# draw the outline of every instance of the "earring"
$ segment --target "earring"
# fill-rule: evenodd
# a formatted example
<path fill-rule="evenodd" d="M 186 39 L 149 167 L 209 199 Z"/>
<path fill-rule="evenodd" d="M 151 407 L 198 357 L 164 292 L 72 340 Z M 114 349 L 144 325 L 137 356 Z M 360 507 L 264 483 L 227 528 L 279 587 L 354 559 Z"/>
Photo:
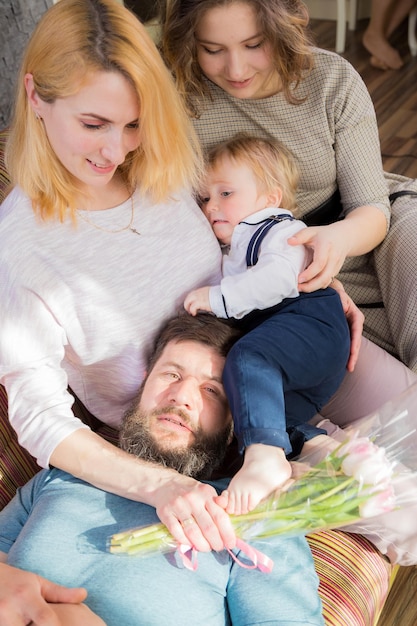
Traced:
<path fill-rule="evenodd" d="M 41 121 L 42 119 L 38 112 L 35 112 L 35 116 L 36 120 Z"/>

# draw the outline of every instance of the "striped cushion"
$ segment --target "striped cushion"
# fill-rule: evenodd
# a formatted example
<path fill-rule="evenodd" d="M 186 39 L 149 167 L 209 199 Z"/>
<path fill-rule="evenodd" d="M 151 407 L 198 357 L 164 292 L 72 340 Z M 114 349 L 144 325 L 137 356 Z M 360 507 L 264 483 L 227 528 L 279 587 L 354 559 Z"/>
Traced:
<path fill-rule="evenodd" d="M 323 613 L 326 625 L 337 626 L 372 626 L 376 624 L 389 590 L 391 576 L 395 570 L 370 542 L 360 535 L 334 530 L 311 534 L 307 537 L 313 556 L 316 570 L 320 580 L 319 591 L 323 606 Z"/>
<path fill-rule="evenodd" d="M 4 162 L 4 149 L 6 141 L 7 135 L 8 130 L 2 130 L 0 133 L 0 203 L 3 201 L 6 188 L 9 183 L 9 178 L 7 174 Z"/>
<path fill-rule="evenodd" d="M 18 486 L 25 484 L 39 469 L 33 457 L 19 446 L 15 432 L 10 425 L 7 415 L 7 395 L 4 387 L 0 385 L 0 509 L 4 507 L 14 494 Z"/>

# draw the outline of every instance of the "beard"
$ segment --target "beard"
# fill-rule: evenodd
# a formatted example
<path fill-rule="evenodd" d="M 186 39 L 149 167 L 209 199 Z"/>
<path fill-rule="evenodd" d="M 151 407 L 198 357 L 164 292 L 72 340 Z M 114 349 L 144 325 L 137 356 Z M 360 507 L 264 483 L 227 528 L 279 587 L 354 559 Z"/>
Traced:
<path fill-rule="evenodd" d="M 199 429 L 194 434 L 194 441 L 190 446 L 172 447 L 162 446 L 149 430 L 150 418 L 161 413 L 171 413 L 179 416 L 187 422 L 189 417 L 177 407 L 164 407 L 153 412 L 145 412 L 140 408 L 140 397 L 133 407 L 125 413 L 119 436 L 119 445 L 121 449 L 141 459 L 175 470 L 184 475 L 200 480 L 209 479 L 212 474 L 223 462 L 232 434 L 232 424 L 227 424 L 223 430 L 213 435 L 208 434 Z"/>

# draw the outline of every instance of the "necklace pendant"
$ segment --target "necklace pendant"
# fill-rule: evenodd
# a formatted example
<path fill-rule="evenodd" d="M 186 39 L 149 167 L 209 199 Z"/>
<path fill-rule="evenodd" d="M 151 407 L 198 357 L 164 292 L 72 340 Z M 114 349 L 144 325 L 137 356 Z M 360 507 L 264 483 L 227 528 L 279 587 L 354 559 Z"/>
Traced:
<path fill-rule="evenodd" d="M 141 234 L 136 228 L 132 227 L 130 227 L 130 231 L 135 234 L 137 235 L 141 235 Z"/>

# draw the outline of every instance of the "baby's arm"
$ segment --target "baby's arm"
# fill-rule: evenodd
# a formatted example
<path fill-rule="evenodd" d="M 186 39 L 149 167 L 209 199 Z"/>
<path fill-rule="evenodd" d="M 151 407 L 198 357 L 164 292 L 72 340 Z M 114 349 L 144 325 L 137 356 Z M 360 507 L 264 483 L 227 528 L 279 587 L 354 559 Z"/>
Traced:
<path fill-rule="evenodd" d="M 286 457 L 283 449 L 273 446 L 261 444 L 253 444 L 246 447 L 243 466 L 232 479 L 227 490 L 222 493 L 218 503 L 225 507 L 226 513 L 239 515 L 244 514 L 254 509 L 261 501 L 283 485 L 291 476 L 292 468 Z"/>
<path fill-rule="evenodd" d="M 209 294 L 209 286 L 196 289 L 190 292 L 186 297 L 184 303 L 184 307 L 186 311 L 190 314 L 194 316 L 200 311 L 213 312 L 210 305 Z"/>

